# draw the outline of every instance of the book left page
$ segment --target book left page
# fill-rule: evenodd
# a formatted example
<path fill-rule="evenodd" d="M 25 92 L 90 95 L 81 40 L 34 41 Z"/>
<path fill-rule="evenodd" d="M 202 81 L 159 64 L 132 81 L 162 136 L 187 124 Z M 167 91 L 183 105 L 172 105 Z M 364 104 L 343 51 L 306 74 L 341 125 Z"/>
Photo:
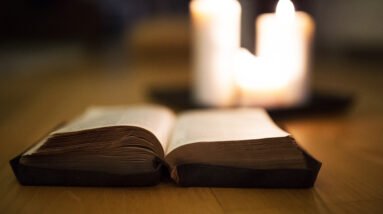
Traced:
<path fill-rule="evenodd" d="M 154 134 L 159 141 L 164 151 L 167 147 L 169 136 L 175 120 L 175 114 L 170 110 L 165 107 L 154 105 L 140 105 L 138 106 L 121 106 L 99 107 L 90 107 L 86 112 L 63 127 L 51 133 L 50 136 L 58 134 L 67 133 L 100 128 L 116 126 L 136 126 L 145 129 Z M 47 138 L 45 138 L 35 146 L 26 152 L 24 155 L 30 155 L 40 148 L 45 142 Z"/>

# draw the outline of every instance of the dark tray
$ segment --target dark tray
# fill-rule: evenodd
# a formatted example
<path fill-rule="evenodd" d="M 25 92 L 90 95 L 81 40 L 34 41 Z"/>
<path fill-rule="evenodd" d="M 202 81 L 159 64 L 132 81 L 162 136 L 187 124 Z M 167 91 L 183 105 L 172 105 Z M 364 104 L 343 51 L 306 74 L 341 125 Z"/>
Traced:
<path fill-rule="evenodd" d="M 352 94 L 321 91 L 317 90 L 313 90 L 309 99 L 304 105 L 294 107 L 279 109 L 274 109 L 268 110 L 269 114 L 275 119 L 286 119 L 291 118 L 313 116 L 318 115 L 339 114 L 347 112 L 354 102 L 354 97 Z M 156 102 L 167 106 L 176 111 L 180 111 L 204 108 L 210 108 L 208 107 L 199 105 L 192 101 L 191 89 L 184 87 L 176 87 L 158 88 L 154 87 L 149 89 L 148 94 L 151 99 Z"/>

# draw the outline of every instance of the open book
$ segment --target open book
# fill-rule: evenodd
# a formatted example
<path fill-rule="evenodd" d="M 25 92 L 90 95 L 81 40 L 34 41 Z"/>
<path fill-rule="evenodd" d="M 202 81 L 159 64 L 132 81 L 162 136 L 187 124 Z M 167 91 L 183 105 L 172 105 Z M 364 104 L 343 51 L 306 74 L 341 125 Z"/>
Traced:
<path fill-rule="evenodd" d="M 25 152 L 11 161 L 14 172 L 20 183 L 28 185 L 140 186 L 153 185 L 159 183 L 162 171 L 168 171 L 172 179 L 180 185 L 187 186 L 278 187 L 309 187 L 313 185 L 320 167 L 319 163 L 300 148 L 290 134 L 276 126 L 264 110 L 253 108 L 198 110 L 181 113 L 177 116 L 170 110 L 161 106 L 133 106 L 131 107 L 95 107 L 88 110 L 82 115 L 51 133 Z"/>

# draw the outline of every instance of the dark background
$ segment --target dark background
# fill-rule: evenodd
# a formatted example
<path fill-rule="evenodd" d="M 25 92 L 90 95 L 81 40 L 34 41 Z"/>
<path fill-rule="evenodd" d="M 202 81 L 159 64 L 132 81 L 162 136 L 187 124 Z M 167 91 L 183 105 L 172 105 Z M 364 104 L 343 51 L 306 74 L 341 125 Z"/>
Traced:
<path fill-rule="evenodd" d="M 108 39 L 122 33 L 127 28 L 131 28 L 138 20 L 152 18 L 166 14 L 188 15 L 188 0 L 147 0 L 143 1 L 131 0 L 111 0 L 107 1 L 101 0 L 92 1 L 88 0 L 15 0 L 11 1 L 2 1 L 0 8 L 0 36 L 2 43 L 11 41 L 52 40 L 81 40 L 85 42 L 99 42 L 99 40 Z M 383 28 L 381 24 L 383 17 L 383 2 L 379 0 L 360 1 L 356 0 L 294 0 L 297 10 L 307 11 L 315 17 L 317 24 L 317 43 L 319 48 L 328 49 L 342 48 L 347 49 L 382 49 L 383 43 Z M 242 44 L 250 48 L 253 44 L 254 19 L 260 13 L 274 11 L 276 0 L 240 0 L 243 8 L 243 39 Z"/>
<path fill-rule="evenodd" d="M 27 61 L 27 64 L 38 62 L 44 65 L 56 61 L 51 57 L 64 58 L 59 62 L 64 63 L 68 55 L 71 60 L 78 60 L 82 55 L 100 56 L 107 61 L 123 61 L 128 62 L 135 54 L 139 56 L 142 52 L 152 60 L 165 57 L 172 58 L 172 54 L 177 56 L 181 55 L 188 56 L 190 44 L 188 13 L 189 0 L 82 0 L 15 0 L 0 2 L 0 73 L 13 73 L 14 68 Z M 381 22 L 383 18 L 383 1 L 377 0 L 362 1 L 358 0 L 294 0 L 295 8 L 310 13 L 316 21 L 316 28 L 314 46 L 314 56 L 337 57 L 371 61 L 381 61 L 383 57 L 383 28 Z M 254 51 L 254 21 L 258 14 L 274 11 L 277 0 L 240 0 L 242 7 L 242 46 Z M 141 29 L 142 23 L 166 23 L 168 19 L 171 32 L 150 32 L 150 26 L 146 25 L 145 38 L 135 36 L 136 29 Z M 131 47 L 131 43 L 137 44 L 137 40 L 140 47 Z M 175 22 L 179 24 L 174 28 L 170 27 Z"/>

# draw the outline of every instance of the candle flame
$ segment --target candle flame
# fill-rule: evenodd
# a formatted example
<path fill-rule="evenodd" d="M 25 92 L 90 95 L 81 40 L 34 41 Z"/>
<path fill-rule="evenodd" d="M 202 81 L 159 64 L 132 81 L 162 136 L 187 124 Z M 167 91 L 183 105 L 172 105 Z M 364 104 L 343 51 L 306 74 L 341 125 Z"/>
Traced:
<path fill-rule="evenodd" d="M 293 3 L 289 0 L 279 0 L 279 1 L 276 7 L 276 15 L 284 19 L 290 19 L 294 17 L 295 13 L 295 9 Z"/>

